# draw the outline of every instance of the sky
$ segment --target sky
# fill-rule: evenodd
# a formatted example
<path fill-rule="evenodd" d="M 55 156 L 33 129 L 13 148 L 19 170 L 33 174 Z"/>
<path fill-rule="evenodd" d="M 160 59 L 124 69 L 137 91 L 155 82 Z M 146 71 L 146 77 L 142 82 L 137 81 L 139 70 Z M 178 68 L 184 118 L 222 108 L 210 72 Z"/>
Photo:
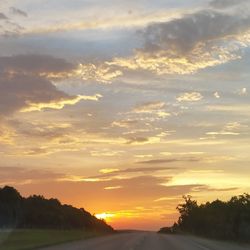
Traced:
<path fill-rule="evenodd" d="M 136 1 L 128 0 L 0 0 L 0 186 L 11 185 L 18 189 L 23 195 L 40 194 L 48 198 L 57 197 L 61 202 L 84 208 L 118 229 L 130 228 L 154 230 L 171 224 L 179 218 L 175 207 L 183 200 L 182 195 L 190 195 L 200 203 L 217 199 L 227 200 L 234 195 L 250 192 L 250 154 L 250 0 L 140 0 Z"/>

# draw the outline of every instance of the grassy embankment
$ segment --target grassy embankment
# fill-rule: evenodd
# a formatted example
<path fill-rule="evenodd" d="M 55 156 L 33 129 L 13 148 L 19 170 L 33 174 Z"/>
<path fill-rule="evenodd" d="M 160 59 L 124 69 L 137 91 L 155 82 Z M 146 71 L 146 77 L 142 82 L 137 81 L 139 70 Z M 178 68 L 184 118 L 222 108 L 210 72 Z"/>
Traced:
<path fill-rule="evenodd" d="M 94 237 L 100 235 L 100 234 L 92 232 L 85 232 L 78 230 L 65 231 L 55 230 L 37 230 L 17 230 L 11 231 L 0 231 L 0 249 L 9 250 L 21 250 L 36 249 L 40 247 L 54 245 L 66 242 L 78 240 L 82 240 L 87 238 Z"/>

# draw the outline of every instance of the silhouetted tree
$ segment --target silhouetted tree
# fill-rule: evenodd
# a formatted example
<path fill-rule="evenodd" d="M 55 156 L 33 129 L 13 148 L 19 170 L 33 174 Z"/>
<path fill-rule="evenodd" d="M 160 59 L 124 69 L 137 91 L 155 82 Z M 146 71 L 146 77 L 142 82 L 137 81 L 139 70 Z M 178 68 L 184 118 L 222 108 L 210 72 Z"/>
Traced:
<path fill-rule="evenodd" d="M 82 208 L 78 209 L 69 205 L 63 205 L 56 199 L 46 199 L 42 196 L 34 195 L 24 199 L 14 188 L 6 186 L 0 190 L 0 228 L 30 228 L 53 229 L 78 229 L 95 231 L 100 232 L 111 232 L 114 230 L 102 220 L 100 220 L 93 216 Z"/>
<path fill-rule="evenodd" d="M 184 203 L 178 205 L 177 208 L 180 214 L 177 225 L 176 223 L 170 230 L 169 227 L 166 231 L 174 232 L 179 231 L 186 232 L 198 235 L 222 239 L 245 240 L 250 240 L 250 194 L 242 194 L 244 195 L 235 196 L 231 198 L 228 202 L 224 202 L 219 200 L 216 200 L 212 202 L 208 202 L 204 204 L 198 205 L 196 200 L 192 200 L 191 196 L 184 196 Z"/>
<path fill-rule="evenodd" d="M 22 198 L 20 194 L 13 188 L 8 186 L 4 187 L 6 188 L 0 189 L 0 225 L 7 228 L 10 227 L 15 227 L 18 223 L 18 222 L 21 217 L 22 209 L 21 211 L 22 203 Z"/>

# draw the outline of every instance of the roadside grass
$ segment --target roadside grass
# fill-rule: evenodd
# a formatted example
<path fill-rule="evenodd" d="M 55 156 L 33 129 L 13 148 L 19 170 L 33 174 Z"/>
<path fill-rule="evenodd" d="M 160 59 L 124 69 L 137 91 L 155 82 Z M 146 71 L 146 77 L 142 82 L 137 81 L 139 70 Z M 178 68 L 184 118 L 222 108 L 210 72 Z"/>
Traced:
<path fill-rule="evenodd" d="M 100 234 L 93 232 L 86 232 L 78 230 L 62 231 L 64 230 L 37 230 L 22 230 L 4 231 L 0 231 L 0 249 L 7 250 L 24 250 L 37 249 L 41 247 L 49 246 L 58 244 L 71 241 L 81 240 L 93 237 L 100 235 Z"/>

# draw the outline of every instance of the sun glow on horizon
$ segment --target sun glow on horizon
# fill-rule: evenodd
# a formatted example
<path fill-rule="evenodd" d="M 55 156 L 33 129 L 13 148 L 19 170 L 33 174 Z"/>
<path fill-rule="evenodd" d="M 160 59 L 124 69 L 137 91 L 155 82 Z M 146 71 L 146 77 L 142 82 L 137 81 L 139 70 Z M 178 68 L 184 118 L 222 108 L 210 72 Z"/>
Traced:
<path fill-rule="evenodd" d="M 115 217 L 115 214 L 109 213 L 103 212 L 105 213 L 95 214 L 95 216 L 98 220 L 99 219 L 107 221 L 110 221 L 111 219 L 111 218 Z"/>

